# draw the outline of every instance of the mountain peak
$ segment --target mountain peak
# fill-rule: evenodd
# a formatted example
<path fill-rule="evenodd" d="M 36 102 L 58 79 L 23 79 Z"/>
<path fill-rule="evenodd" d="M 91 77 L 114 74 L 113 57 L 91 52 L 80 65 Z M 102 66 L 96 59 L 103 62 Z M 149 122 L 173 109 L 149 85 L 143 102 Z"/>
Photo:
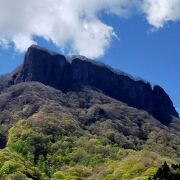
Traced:
<path fill-rule="evenodd" d="M 30 51 L 38 51 L 47 52 L 47 53 L 52 55 L 56 55 L 60 54 L 56 52 L 48 49 L 44 47 L 34 44 L 32 45 L 28 48 L 27 53 Z"/>
<path fill-rule="evenodd" d="M 70 91 L 77 90 L 86 86 L 94 88 L 111 97 L 118 100 L 126 103 L 130 106 L 134 107 L 138 109 L 142 109 L 146 111 L 151 114 L 158 119 L 164 124 L 168 124 L 170 122 L 171 116 L 179 117 L 179 116 L 175 109 L 171 100 L 164 90 L 159 86 L 151 87 L 150 83 L 142 80 L 136 79 L 125 73 L 121 71 L 114 70 L 114 69 L 100 62 L 93 60 L 87 58 L 83 56 L 78 56 L 66 57 L 63 55 L 53 52 L 41 47 L 36 45 L 32 45 L 25 54 L 25 58 L 24 63 L 19 71 L 14 74 L 12 79 L 11 84 L 16 84 L 21 82 L 30 81 L 37 81 L 42 83 L 53 87 L 66 92 Z"/>

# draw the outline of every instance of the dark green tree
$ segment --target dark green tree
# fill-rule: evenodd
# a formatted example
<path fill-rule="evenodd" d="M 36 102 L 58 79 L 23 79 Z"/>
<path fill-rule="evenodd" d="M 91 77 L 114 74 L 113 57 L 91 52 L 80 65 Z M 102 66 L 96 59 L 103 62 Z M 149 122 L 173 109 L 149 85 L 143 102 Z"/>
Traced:
<path fill-rule="evenodd" d="M 180 180 L 180 165 L 178 165 L 172 164 L 171 167 L 171 169 L 166 162 L 157 170 L 157 171 L 155 175 L 153 177 L 149 177 L 148 180 Z"/>

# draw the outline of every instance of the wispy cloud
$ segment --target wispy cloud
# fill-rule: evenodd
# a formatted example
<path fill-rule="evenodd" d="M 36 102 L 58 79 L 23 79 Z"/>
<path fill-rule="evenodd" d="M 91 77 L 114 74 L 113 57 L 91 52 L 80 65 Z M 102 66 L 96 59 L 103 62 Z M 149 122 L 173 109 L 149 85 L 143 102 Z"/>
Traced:
<path fill-rule="evenodd" d="M 180 4 L 179 0 L 37 0 L 0 0 L 0 45 L 8 47 L 9 44 L 13 44 L 16 50 L 23 51 L 33 43 L 36 43 L 33 37 L 36 36 L 42 37 L 48 41 L 52 41 L 57 46 L 62 49 L 69 48 L 69 50 L 75 53 L 82 54 L 94 58 L 104 55 L 106 49 L 110 46 L 112 39 L 116 34 L 113 28 L 103 22 L 99 15 L 99 13 L 103 12 L 107 14 L 113 14 L 117 16 L 125 17 L 136 12 L 146 16 L 149 23 L 156 28 L 163 27 L 164 24 L 169 21 L 175 21 L 180 19 Z"/>

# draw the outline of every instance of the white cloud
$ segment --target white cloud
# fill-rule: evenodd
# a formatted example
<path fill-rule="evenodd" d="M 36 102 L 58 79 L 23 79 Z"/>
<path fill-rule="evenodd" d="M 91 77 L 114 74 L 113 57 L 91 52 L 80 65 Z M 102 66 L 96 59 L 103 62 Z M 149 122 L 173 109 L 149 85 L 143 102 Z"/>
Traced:
<path fill-rule="evenodd" d="M 24 49 L 28 47 L 28 46 L 32 44 L 36 44 L 36 42 L 32 40 L 32 38 L 28 35 L 20 34 L 18 35 L 14 35 L 13 40 L 13 41 L 16 46 L 15 45 L 16 50 L 22 52 L 20 51 L 24 51 Z"/>
<path fill-rule="evenodd" d="M 104 23 L 100 17 L 100 13 L 103 12 L 107 14 L 114 14 L 118 16 L 127 16 L 136 13 L 137 9 L 147 15 L 148 22 L 153 26 L 157 28 L 161 27 L 169 20 L 175 21 L 180 19 L 180 6 L 178 0 L 0 0 L 0 45 L 8 47 L 9 45 L 13 44 L 18 51 L 25 51 L 32 43 L 36 43 L 33 39 L 34 36 L 38 36 L 52 42 L 62 49 L 70 48 L 71 52 L 81 54 L 93 58 L 104 55 L 105 51 L 109 46 L 113 37 L 115 37 L 114 28 Z"/>
<path fill-rule="evenodd" d="M 13 43 L 16 49 L 20 51 L 24 51 L 29 46 L 34 43 L 33 36 L 39 36 L 49 41 L 51 41 L 61 48 L 66 48 L 67 46 L 74 52 L 81 54 L 86 55 L 93 58 L 103 55 L 107 47 L 109 46 L 112 39 L 115 34 L 113 28 L 102 22 L 99 17 L 99 12 L 103 11 L 106 13 L 111 13 L 126 16 L 128 9 L 124 7 L 130 6 L 129 1 L 125 0 L 78 0 L 12 0 L 0 0 L 0 37 L 1 41 L 8 43 Z"/>
<path fill-rule="evenodd" d="M 166 22 L 167 23 L 169 21 L 175 21 L 180 20 L 180 0 L 144 0 L 143 9 L 147 16 L 147 19 L 150 24 L 156 28 L 162 28 Z"/>

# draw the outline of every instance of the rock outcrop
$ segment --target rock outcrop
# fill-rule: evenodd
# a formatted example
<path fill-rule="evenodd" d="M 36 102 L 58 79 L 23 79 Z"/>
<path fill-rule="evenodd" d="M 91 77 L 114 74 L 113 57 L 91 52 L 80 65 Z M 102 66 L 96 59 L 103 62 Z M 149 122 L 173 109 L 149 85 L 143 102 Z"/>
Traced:
<path fill-rule="evenodd" d="M 86 58 L 80 56 L 76 56 L 69 58 L 59 54 L 51 52 L 45 49 L 32 45 L 28 50 L 25 56 L 24 64 L 22 66 L 18 71 L 13 74 L 10 84 L 16 84 L 21 82 L 32 81 L 37 81 L 42 83 L 56 88 L 61 90 L 65 92 L 76 90 L 85 86 L 91 87 L 101 91 L 105 94 L 120 101 L 127 103 L 130 106 L 134 107 L 138 109 L 142 109 L 146 111 L 155 117 L 159 120 L 164 124 L 168 124 L 170 122 L 171 116 L 179 117 L 179 116 L 175 109 L 171 100 L 164 90 L 160 86 L 151 87 L 150 83 L 146 82 L 142 80 L 137 80 L 121 72 L 117 72 L 105 65 L 95 61 L 90 60 Z"/>

